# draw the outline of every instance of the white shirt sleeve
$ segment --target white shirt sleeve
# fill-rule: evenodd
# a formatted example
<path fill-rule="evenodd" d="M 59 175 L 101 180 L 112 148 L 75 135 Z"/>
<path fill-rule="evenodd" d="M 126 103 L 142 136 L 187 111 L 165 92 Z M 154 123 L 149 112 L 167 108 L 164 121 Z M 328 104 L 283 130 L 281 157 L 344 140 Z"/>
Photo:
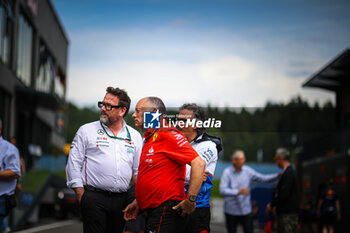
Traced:
<path fill-rule="evenodd" d="M 232 170 L 231 171 L 228 167 L 227 169 L 225 169 L 223 173 L 220 181 L 219 190 L 221 195 L 224 196 L 233 196 L 238 195 L 238 191 L 240 191 L 236 188 L 232 188 L 232 185 L 230 185 L 230 178 Z"/>
<path fill-rule="evenodd" d="M 194 148 L 199 155 L 206 164 L 205 169 L 206 170 L 208 170 L 211 175 L 214 175 L 215 170 L 218 157 L 215 143 L 214 143 L 210 141 L 205 141 L 200 143 L 196 146 Z M 190 165 L 186 165 L 186 174 L 185 185 L 189 184 L 190 175 L 191 171 L 191 167 Z"/>
<path fill-rule="evenodd" d="M 82 172 L 84 163 L 85 151 L 86 147 L 85 144 L 85 140 L 84 131 L 83 127 L 80 127 L 75 136 L 71 145 L 71 147 L 69 155 L 66 169 L 67 181 L 67 186 L 71 188 L 83 187 L 83 179 Z"/>
<path fill-rule="evenodd" d="M 217 161 L 218 157 L 216 146 L 213 142 L 209 141 L 207 141 L 202 144 L 204 144 L 202 148 L 200 148 L 197 152 L 200 156 L 205 162 L 206 163 L 205 170 L 208 170 L 212 176 L 213 174 L 214 176 Z"/>
<path fill-rule="evenodd" d="M 136 133 L 135 134 L 135 139 L 134 143 L 135 147 L 135 151 L 133 163 L 133 173 L 136 181 L 136 179 L 138 174 L 138 170 L 140 159 L 141 154 L 143 145 L 143 141 L 141 136 L 138 132 Z"/>
<path fill-rule="evenodd" d="M 252 180 L 258 182 L 262 183 L 267 182 L 272 182 L 277 181 L 278 177 L 278 173 L 272 174 L 265 174 L 259 173 L 254 170 L 250 168 L 249 169 L 249 173 L 251 174 Z"/>

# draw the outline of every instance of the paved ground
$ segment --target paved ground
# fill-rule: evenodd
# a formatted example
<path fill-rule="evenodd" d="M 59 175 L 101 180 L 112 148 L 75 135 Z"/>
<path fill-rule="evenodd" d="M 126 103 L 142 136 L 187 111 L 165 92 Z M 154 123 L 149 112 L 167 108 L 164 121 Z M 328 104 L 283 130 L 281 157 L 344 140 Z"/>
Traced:
<path fill-rule="evenodd" d="M 15 231 L 18 233 L 34 233 L 38 232 L 43 233 L 78 233 L 83 232 L 82 225 L 81 221 L 77 220 L 69 220 L 65 221 L 57 221 L 49 223 L 19 231 Z M 225 226 L 223 210 L 223 199 L 212 199 L 212 214 L 211 229 L 211 233 L 227 233 Z M 262 233 L 263 231 L 256 229 L 254 233 Z M 238 233 L 242 233 L 243 232 L 241 228 L 238 228 Z"/>
<path fill-rule="evenodd" d="M 36 227 L 30 228 L 20 231 L 16 231 L 16 233 L 63 233 L 61 232 L 68 233 L 81 233 L 83 232 L 82 223 L 78 220 L 66 220 L 68 221 L 63 221 L 57 222 L 50 224 L 43 225 Z M 224 224 L 216 223 L 212 223 L 211 226 L 211 233 L 227 233 L 226 229 Z M 263 231 L 258 229 L 255 229 L 254 233 L 263 233 Z M 242 228 L 238 228 L 238 233 L 243 233 Z"/>
<path fill-rule="evenodd" d="M 61 232 L 68 233 L 78 233 L 83 232 L 82 225 L 81 221 L 75 220 L 70 220 L 66 221 L 62 221 L 50 224 L 40 226 L 26 229 L 21 231 L 16 231 L 16 233 L 63 233 Z M 211 225 L 212 231 L 210 232 L 215 233 L 226 233 L 226 230 L 223 224 L 219 224 L 215 223 Z"/>

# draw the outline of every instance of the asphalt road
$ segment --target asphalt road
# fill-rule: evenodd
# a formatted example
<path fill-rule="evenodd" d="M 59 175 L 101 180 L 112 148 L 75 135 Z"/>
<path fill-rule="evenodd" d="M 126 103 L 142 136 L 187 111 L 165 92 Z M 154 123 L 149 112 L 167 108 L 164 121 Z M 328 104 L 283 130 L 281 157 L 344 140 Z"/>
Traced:
<path fill-rule="evenodd" d="M 53 223 L 30 228 L 20 231 L 16 231 L 14 232 L 21 233 L 63 233 L 61 232 L 68 233 L 78 233 L 83 232 L 83 229 L 81 221 L 77 220 L 69 220 L 65 221 L 61 221 Z M 226 230 L 224 224 L 213 223 L 211 226 L 212 230 L 210 231 L 213 233 L 226 233 Z"/>
<path fill-rule="evenodd" d="M 30 228 L 20 231 L 15 231 L 18 233 L 34 233 L 38 232 L 43 233 L 82 233 L 83 231 L 82 222 L 78 220 L 56 221 L 51 220 L 49 223 L 41 225 L 36 227 Z M 225 219 L 223 211 L 223 199 L 217 198 L 213 198 L 211 201 L 211 207 L 212 205 L 211 212 L 212 216 L 211 217 L 211 233 L 227 233 L 225 225 Z M 255 228 L 254 233 L 263 233 L 264 231 Z M 237 232 L 241 233 L 243 232 L 241 227 L 238 227 Z"/>

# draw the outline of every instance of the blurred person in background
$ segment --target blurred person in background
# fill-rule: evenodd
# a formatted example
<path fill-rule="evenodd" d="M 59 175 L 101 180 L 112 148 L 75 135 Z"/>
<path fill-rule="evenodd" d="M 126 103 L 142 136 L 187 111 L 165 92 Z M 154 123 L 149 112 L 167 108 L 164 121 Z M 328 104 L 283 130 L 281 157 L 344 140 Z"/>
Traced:
<path fill-rule="evenodd" d="M 4 220 L 11 210 L 13 208 L 16 206 L 15 191 L 17 180 L 21 175 L 19 153 L 17 148 L 9 142 L 2 138 L 2 122 L 0 118 L 0 232 L 3 232 L 5 230 L 3 224 Z"/>
<path fill-rule="evenodd" d="M 278 148 L 275 155 L 274 160 L 279 168 L 283 170 L 280 176 L 275 189 L 272 200 L 267 206 L 267 212 L 271 212 L 276 213 L 277 221 L 277 233 L 295 233 L 297 228 L 298 220 L 299 207 L 300 197 L 299 187 L 297 179 L 296 173 L 292 167 L 290 161 L 290 154 L 288 150 L 284 148 Z"/>
<path fill-rule="evenodd" d="M 18 180 L 16 187 L 16 193 L 21 191 L 22 187 L 21 183 L 21 179 L 22 179 L 26 172 L 26 168 L 24 159 L 22 155 L 20 153 L 20 162 L 21 176 Z M 10 140 L 10 141 L 13 145 L 17 147 L 17 141 L 15 137 L 12 137 Z"/>
<path fill-rule="evenodd" d="M 265 175 L 257 172 L 245 165 L 245 156 L 243 150 L 238 150 L 233 153 L 231 158 L 233 166 L 226 168 L 223 173 L 220 182 L 220 188 L 219 186 L 220 193 L 224 198 L 224 209 L 226 220 L 226 226 L 229 233 L 236 233 L 238 224 L 241 224 L 245 233 L 252 233 L 253 229 L 252 206 L 250 192 L 251 194 L 251 184 L 253 181 L 262 183 L 263 182 L 273 182 L 277 180 L 279 174 L 271 174 Z"/>
<path fill-rule="evenodd" d="M 333 233 L 337 222 L 341 220 L 340 203 L 338 197 L 333 187 L 334 183 L 333 180 L 330 180 L 326 188 L 322 193 L 319 200 L 317 208 L 317 214 L 319 218 L 322 231 L 322 233 Z"/>

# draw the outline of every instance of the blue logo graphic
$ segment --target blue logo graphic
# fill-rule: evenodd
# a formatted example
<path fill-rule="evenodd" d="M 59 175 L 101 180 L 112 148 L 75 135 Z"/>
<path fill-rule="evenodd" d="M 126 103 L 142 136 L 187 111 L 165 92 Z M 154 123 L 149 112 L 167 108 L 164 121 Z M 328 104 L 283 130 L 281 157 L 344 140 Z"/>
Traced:
<path fill-rule="evenodd" d="M 156 112 L 144 112 L 143 115 L 143 120 L 144 120 L 143 124 L 143 128 L 146 129 L 159 129 L 161 126 L 160 120 L 161 112 L 160 114 L 158 109 Z"/>

